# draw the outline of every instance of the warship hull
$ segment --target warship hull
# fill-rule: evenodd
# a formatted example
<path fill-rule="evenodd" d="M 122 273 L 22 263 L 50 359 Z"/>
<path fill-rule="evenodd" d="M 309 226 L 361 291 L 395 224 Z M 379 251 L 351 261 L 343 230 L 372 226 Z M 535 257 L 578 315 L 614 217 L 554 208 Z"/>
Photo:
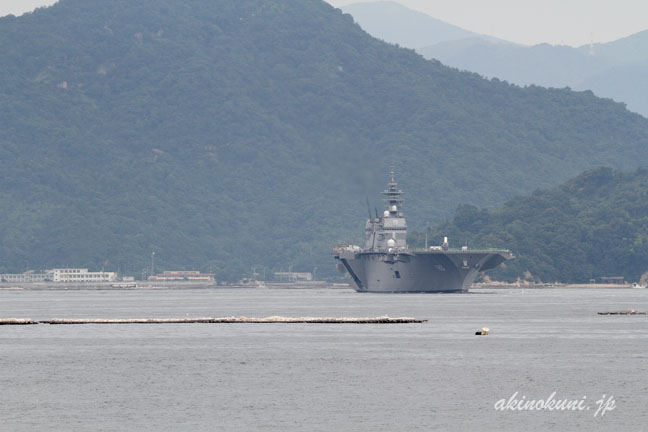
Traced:
<path fill-rule="evenodd" d="M 339 261 L 337 265 L 338 270 L 346 274 L 354 289 L 359 292 L 390 293 L 413 293 L 464 292 L 468 291 L 479 272 L 496 267 L 504 261 L 513 257 L 510 251 L 498 249 L 469 249 L 467 245 L 457 249 L 450 248 L 448 238 L 444 236 L 443 243 L 439 246 L 427 247 L 422 250 L 410 249 L 407 245 L 407 224 L 401 208 L 404 201 L 402 197 L 403 191 L 398 188 L 392 167 L 387 188 L 382 193 L 385 197 L 386 208 L 381 217 L 378 213 L 373 217 L 370 210 L 365 226 L 366 243 L 364 248 L 352 244 L 340 245 L 334 248 L 334 257 Z"/>
<path fill-rule="evenodd" d="M 353 288 L 359 292 L 388 293 L 422 293 L 467 292 L 480 271 L 491 269 L 512 258 L 512 254 L 506 250 L 492 251 L 435 251 L 393 253 L 379 252 L 342 252 L 334 257 L 339 261 L 338 269 L 346 274 Z"/>

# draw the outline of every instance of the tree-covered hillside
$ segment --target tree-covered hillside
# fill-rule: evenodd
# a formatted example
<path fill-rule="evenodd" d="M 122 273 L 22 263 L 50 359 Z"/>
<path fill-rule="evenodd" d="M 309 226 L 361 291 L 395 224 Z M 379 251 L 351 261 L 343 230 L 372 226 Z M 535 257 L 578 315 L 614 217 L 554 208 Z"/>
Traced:
<path fill-rule="evenodd" d="M 219 278 L 236 278 L 252 266 L 310 271 L 317 265 L 319 275 L 334 272 L 329 250 L 336 241 L 361 236 L 367 195 L 376 202 L 390 164 L 398 168 L 398 179 L 409 195 L 407 214 L 411 226 L 445 218 L 462 201 L 488 207 L 539 187 L 549 187 L 588 168 L 602 164 L 628 169 L 648 163 L 648 121 L 588 92 L 517 87 L 450 69 L 413 53 L 371 38 L 344 14 L 320 0 L 184 0 L 62 0 L 55 5 L 20 17 L 0 18 L 0 119 L 0 272 L 63 266 L 83 266 L 137 273 L 146 267 L 153 250 L 160 268 L 191 267 L 215 271 Z"/>
<path fill-rule="evenodd" d="M 503 277 L 510 280 L 518 278 L 544 281 L 585 282 L 605 276 L 624 276 L 626 280 L 637 281 L 648 271 L 648 170 L 640 169 L 631 173 L 625 173 L 606 168 L 598 168 L 586 172 L 558 187 L 548 190 L 535 192 L 530 196 L 512 199 L 498 210 L 480 209 L 472 205 L 462 205 L 458 207 L 452 220 L 429 229 L 428 238 L 439 239 L 445 235 L 455 242 L 477 247 L 508 247 L 517 255 L 517 259 L 489 273 L 495 277 Z M 412 240 L 415 244 L 424 245 L 424 233 L 413 233 Z"/>

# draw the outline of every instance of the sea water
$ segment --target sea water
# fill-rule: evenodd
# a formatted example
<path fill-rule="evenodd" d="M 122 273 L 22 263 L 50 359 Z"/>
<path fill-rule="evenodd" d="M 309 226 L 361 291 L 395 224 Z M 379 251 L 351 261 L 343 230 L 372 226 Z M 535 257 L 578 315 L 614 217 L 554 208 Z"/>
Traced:
<path fill-rule="evenodd" d="M 0 326 L 0 431 L 186 431 L 336 431 L 432 431 L 645 430 L 648 420 L 648 315 L 600 316 L 597 311 L 648 310 L 648 290 L 624 289 L 514 289 L 483 290 L 468 294 L 361 294 L 347 289 L 210 289 L 195 290 L 65 291 L 0 291 L 0 318 L 119 318 L 229 316 L 404 316 L 428 319 L 424 324 L 386 325 L 340 324 L 185 324 Z M 512 409 L 511 401 L 580 401 L 580 410 Z M 490 328 L 489 336 L 474 336 L 483 326 Z"/>

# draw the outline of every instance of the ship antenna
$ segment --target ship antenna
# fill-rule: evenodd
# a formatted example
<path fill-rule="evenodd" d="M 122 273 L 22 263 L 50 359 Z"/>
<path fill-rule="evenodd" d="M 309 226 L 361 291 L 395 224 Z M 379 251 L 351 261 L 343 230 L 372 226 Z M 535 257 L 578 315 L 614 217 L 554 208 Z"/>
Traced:
<path fill-rule="evenodd" d="M 366 196 L 366 202 L 368 211 L 369 219 L 372 219 L 372 217 L 370 209 L 370 204 L 368 198 L 368 196 Z"/>
<path fill-rule="evenodd" d="M 402 190 L 398 189 L 398 185 L 395 180 L 395 170 L 393 166 L 390 169 L 390 181 L 388 184 L 388 188 L 381 193 L 385 196 L 384 200 L 387 205 L 387 210 L 390 212 L 393 206 L 397 206 L 397 214 L 401 214 L 400 211 L 400 207 L 403 201 L 401 197 L 403 193 Z"/>

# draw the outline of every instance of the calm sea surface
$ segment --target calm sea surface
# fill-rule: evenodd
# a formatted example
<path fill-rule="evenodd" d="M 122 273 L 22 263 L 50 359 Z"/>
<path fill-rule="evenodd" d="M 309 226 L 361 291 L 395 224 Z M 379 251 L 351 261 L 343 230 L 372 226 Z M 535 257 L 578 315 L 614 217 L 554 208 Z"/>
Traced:
<path fill-rule="evenodd" d="M 595 312 L 627 309 L 648 310 L 648 290 L 492 290 L 463 295 L 423 295 L 359 294 L 349 290 L 210 289 L 204 290 L 78 291 L 0 291 L 0 317 L 47 318 L 107 318 L 229 316 L 408 316 L 428 319 L 427 324 L 389 325 L 328 324 L 225 324 L 0 326 L 0 431 L 252 431 L 419 431 L 648 430 L 648 316 L 599 316 Z M 493 408 L 498 399 L 509 399 L 515 392 L 527 399 L 567 399 L 585 400 L 590 411 L 498 411 Z M 617 408 L 595 418 L 596 400 L 613 396 Z M 477 338 L 474 331 L 489 326 L 491 335 Z"/>

